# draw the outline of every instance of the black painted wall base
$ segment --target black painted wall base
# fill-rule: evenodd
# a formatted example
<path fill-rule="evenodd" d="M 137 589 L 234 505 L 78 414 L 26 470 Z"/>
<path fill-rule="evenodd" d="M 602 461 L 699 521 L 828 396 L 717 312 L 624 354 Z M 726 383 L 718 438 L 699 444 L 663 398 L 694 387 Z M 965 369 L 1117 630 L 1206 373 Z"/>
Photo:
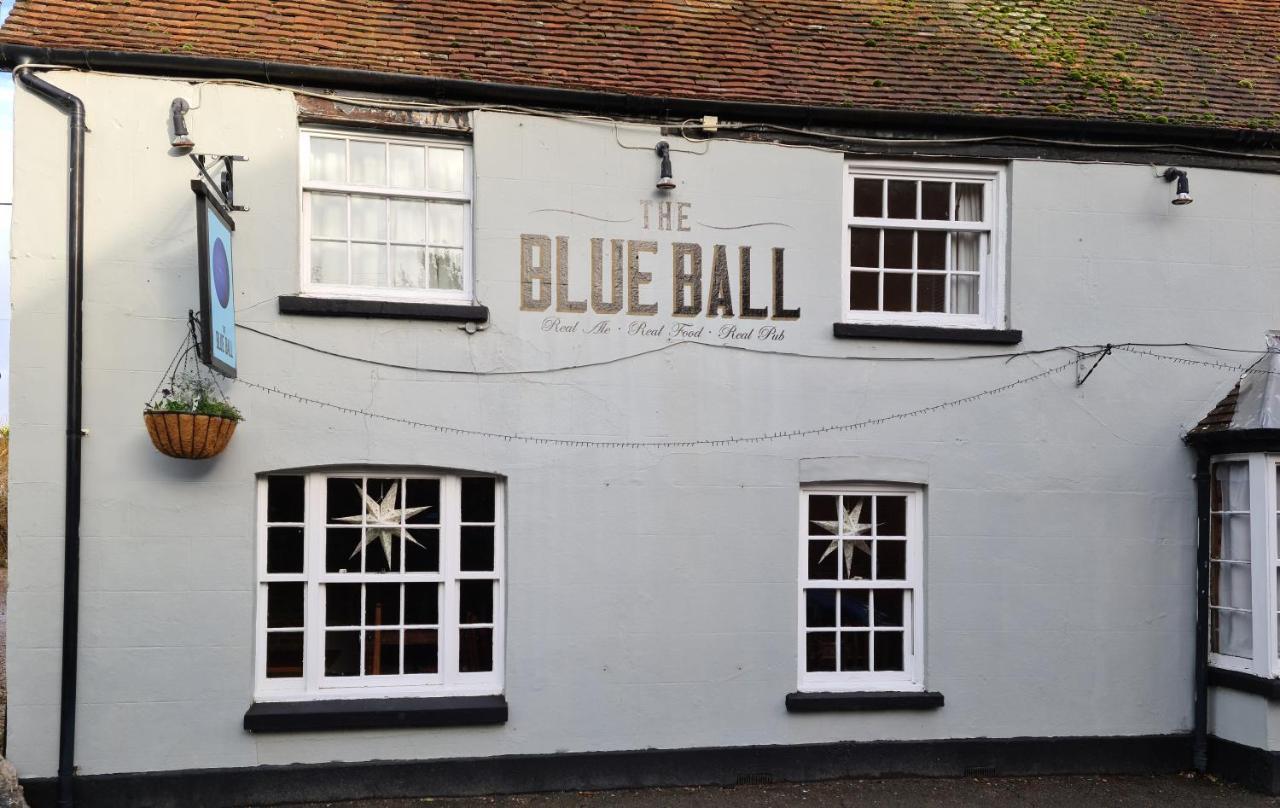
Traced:
<path fill-rule="evenodd" d="M 437 760 L 304 765 L 85 776 L 76 779 L 77 808 L 214 808 L 296 802 L 435 796 L 458 796 L 562 790 L 594 790 L 683 785 L 729 785 L 778 781 L 810 781 L 858 776 L 924 776 L 1172 773 L 1190 768 L 1190 735 L 1115 737 L 982 739 L 881 742 L 851 742 L 805 745 L 657 750 Z M 55 779 L 23 780 L 31 808 L 51 808 L 55 803 Z"/>
<path fill-rule="evenodd" d="M 1238 783 L 1250 789 L 1273 795 L 1280 795 L 1280 752 L 1265 750 L 1210 736 L 1208 752 L 1210 773 L 1229 781 Z"/>

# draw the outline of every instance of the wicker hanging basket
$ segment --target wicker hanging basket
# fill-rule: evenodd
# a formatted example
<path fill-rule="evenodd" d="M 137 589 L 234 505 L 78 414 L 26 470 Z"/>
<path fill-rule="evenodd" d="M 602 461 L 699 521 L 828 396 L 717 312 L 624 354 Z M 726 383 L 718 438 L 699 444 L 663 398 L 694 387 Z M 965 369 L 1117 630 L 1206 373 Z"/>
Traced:
<path fill-rule="evenodd" d="M 235 431 L 238 421 L 229 418 L 193 413 L 149 410 L 144 412 L 144 421 L 151 440 L 156 449 L 165 455 L 182 459 L 207 459 L 220 454 L 228 445 Z"/>

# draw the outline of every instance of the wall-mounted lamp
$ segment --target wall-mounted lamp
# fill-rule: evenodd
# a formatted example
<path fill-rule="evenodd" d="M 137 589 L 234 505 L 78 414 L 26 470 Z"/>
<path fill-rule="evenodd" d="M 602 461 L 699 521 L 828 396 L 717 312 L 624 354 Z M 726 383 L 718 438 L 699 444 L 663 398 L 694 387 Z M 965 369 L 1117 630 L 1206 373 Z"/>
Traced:
<path fill-rule="evenodd" d="M 660 159 L 660 177 L 656 185 L 656 188 L 663 191 L 668 191 L 676 188 L 676 184 L 672 177 L 672 166 L 670 158 L 670 147 L 667 141 L 661 141 L 657 143 L 655 150 Z"/>
<path fill-rule="evenodd" d="M 191 150 L 195 145 L 194 140 L 190 137 L 185 120 L 186 113 L 190 111 L 191 107 L 185 99 L 179 97 L 172 100 L 170 108 L 171 122 L 173 132 L 171 138 L 171 145 L 176 149 L 183 151 Z"/>
<path fill-rule="evenodd" d="M 1176 182 L 1176 194 L 1172 201 L 1172 205 L 1185 205 L 1190 204 L 1194 201 L 1189 192 L 1189 181 L 1187 171 L 1169 166 L 1160 176 L 1167 182 Z"/>

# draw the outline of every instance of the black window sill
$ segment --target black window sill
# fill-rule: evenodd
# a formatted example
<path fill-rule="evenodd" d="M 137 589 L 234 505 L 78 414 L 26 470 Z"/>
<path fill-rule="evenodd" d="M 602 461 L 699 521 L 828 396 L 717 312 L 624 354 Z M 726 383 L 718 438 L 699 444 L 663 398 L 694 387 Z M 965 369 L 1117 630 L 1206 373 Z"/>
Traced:
<path fill-rule="evenodd" d="M 878 324 L 863 324 L 838 322 L 833 325 L 835 338 L 862 339 L 904 340 L 982 344 L 1012 345 L 1022 341 L 1022 330 Z"/>
<path fill-rule="evenodd" d="M 1210 667 L 1208 671 L 1208 684 L 1212 686 L 1241 691 L 1263 696 L 1269 701 L 1280 701 L 1280 679 L 1264 677 L 1253 674 L 1225 669 Z"/>
<path fill-rule="evenodd" d="M 901 692 L 893 691 L 881 692 L 866 691 L 862 692 L 817 692 L 813 693 L 797 692 L 786 695 L 786 708 L 788 712 L 804 713 L 815 712 L 910 710 L 927 710 L 939 708 L 945 704 L 943 694 L 936 692 Z"/>
<path fill-rule="evenodd" d="M 280 314 L 426 320 L 465 322 L 487 322 L 489 317 L 488 307 L 476 304 L 452 304 L 331 298 L 296 295 L 283 295 L 278 298 Z"/>
<path fill-rule="evenodd" d="M 472 726 L 504 724 L 508 717 L 508 707 L 504 696 L 480 696 L 436 697 L 254 703 L 244 715 L 243 724 L 245 731 L 259 733 L 301 732 L 305 731 Z"/>

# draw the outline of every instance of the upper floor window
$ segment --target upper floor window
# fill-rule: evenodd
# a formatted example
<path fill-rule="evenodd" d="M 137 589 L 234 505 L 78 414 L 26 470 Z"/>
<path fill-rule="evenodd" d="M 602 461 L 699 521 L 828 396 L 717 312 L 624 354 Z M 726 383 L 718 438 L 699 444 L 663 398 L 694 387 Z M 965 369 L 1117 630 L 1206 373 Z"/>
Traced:
<path fill-rule="evenodd" d="M 473 299 L 471 269 L 471 147 L 452 141 L 373 136 L 316 130 L 302 132 L 302 289 L 306 294 L 469 303 Z"/>
<path fill-rule="evenodd" d="M 846 232 L 843 245 L 845 321 L 853 322 L 988 328 L 1004 327 L 1004 259 L 1003 169 L 996 167 L 851 162 L 847 163 L 844 206 Z"/>
<path fill-rule="evenodd" d="M 353 472 L 268 475 L 259 479 L 257 694 L 274 698 L 310 698 L 359 695 L 488 695 L 502 692 L 503 605 L 503 523 L 501 482 L 491 477 L 427 474 Z"/>
<path fill-rule="evenodd" d="M 923 690 L 923 626 L 922 493 L 919 488 L 887 485 L 807 488 L 802 493 L 802 520 L 800 540 L 799 687 L 801 691 Z"/>

